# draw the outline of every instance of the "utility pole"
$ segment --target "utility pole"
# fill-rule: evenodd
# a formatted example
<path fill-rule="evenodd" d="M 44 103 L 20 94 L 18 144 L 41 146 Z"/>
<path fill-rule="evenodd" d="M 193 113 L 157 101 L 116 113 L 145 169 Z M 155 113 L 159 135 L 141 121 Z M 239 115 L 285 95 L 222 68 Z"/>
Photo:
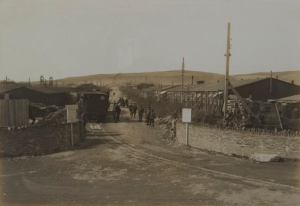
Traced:
<path fill-rule="evenodd" d="M 272 91 L 272 71 L 271 69 L 270 76 L 270 94 Z"/>
<path fill-rule="evenodd" d="M 229 73 L 229 63 L 231 54 L 230 53 L 230 26 L 231 26 L 229 21 L 228 25 L 227 42 L 226 60 L 226 71 L 225 80 L 224 97 L 224 117 L 226 117 L 227 110 L 228 94 L 228 89 Z"/>
<path fill-rule="evenodd" d="M 181 105 L 183 102 L 183 93 L 184 79 L 184 69 L 185 65 L 184 61 L 184 57 L 183 56 L 182 69 L 182 86 L 181 99 Z"/>

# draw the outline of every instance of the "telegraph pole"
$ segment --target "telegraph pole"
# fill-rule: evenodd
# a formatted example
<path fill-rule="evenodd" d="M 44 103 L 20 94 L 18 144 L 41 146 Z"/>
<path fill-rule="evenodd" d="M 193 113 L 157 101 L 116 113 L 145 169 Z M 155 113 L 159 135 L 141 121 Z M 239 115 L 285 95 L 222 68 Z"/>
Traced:
<path fill-rule="evenodd" d="M 181 99 L 181 105 L 183 102 L 183 94 L 184 80 L 184 69 L 185 65 L 184 61 L 184 57 L 183 56 L 182 69 L 182 86 Z"/>
<path fill-rule="evenodd" d="M 272 71 L 271 69 L 270 76 L 270 94 L 272 91 Z"/>
<path fill-rule="evenodd" d="M 229 73 L 229 63 L 231 54 L 230 53 L 230 26 L 231 26 L 229 21 L 228 25 L 227 42 L 226 60 L 226 71 L 225 80 L 224 97 L 224 117 L 226 117 L 227 110 L 228 94 L 228 89 Z"/>

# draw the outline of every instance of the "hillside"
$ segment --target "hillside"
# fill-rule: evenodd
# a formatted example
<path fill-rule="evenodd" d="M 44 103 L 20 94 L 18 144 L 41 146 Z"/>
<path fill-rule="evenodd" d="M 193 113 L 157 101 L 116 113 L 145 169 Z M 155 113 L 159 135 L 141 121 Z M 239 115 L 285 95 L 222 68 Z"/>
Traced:
<path fill-rule="evenodd" d="M 106 84 L 112 84 L 110 83 L 119 84 L 124 84 L 130 82 L 133 84 L 146 83 L 144 82 L 150 83 L 168 85 L 177 84 L 177 85 L 181 84 L 181 70 L 174 70 L 170 71 L 145 72 L 137 73 L 130 73 L 108 74 L 99 74 L 84 76 L 75 77 L 71 77 L 60 79 L 55 80 L 61 85 L 62 83 L 67 84 L 73 83 L 77 84 L 90 83 L 94 83 L 95 85 Z M 193 71 L 185 70 L 184 77 L 184 84 L 192 84 L 192 76 L 194 76 L 194 85 L 199 80 L 205 81 L 205 83 L 213 83 L 218 81 L 223 82 L 224 80 L 224 75 L 222 74 L 213 73 L 197 71 Z M 273 76 L 275 79 L 277 75 L 279 79 L 290 82 L 294 79 L 294 83 L 300 85 L 300 71 L 284 71 L 282 72 L 273 72 Z M 270 72 L 261 72 L 259 73 L 241 74 L 235 75 L 231 75 L 230 78 L 232 80 L 265 78 L 270 76 Z M 31 82 L 37 84 L 40 82 Z"/>
<path fill-rule="evenodd" d="M 174 84 L 181 84 L 181 70 L 172 70 L 174 71 L 154 72 L 132 73 L 106 74 L 99 74 L 86 76 L 76 77 L 70 77 L 58 80 L 58 82 L 64 82 L 64 84 L 73 83 L 89 83 L 91 82 L 95 84 L 100 84 L 100 82 L 105 84 L 109 84 L 113 83 L 118 84 L 123 84 L 129 82 L 134 83 L 132 84 L 138 83 L 137 84 L 146 82 L 149 83 L 169 85 Z M 184 74 L 184 80 L 186 84 L 192 84 L 192 76 L 194 76 L 194 83 L 199 80 L 202 80 L 206 82 L 211 82 L 223 81 L 225 75 L 214 73 L 191 71 L 186 70 Z"/>
<path fill-rule="evenodd" d="M 285 71 L 281 72 L 273 72 L 272 76 L 274 77 L 272 78 L 276 78 L 277 75 L 278 77 L 278 78 L 284 81 L 291 82 L 293 79 L 294 81 L 294 83 L 300 85 L 300 71 Z M 259 73 L 242 74 L 236 75 L 234 75 L 232 76 L 236 78 L 234 79 L 250 79 L 263 78 L 270 77 L 270 72 L 261 72 Z"/>

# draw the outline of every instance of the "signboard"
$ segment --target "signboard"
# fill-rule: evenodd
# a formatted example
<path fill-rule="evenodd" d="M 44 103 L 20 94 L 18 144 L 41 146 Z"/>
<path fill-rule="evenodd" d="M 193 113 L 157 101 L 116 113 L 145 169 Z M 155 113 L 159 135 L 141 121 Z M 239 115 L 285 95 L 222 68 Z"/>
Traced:
<path fill-rule="evenodd" d="M 65 107 L 67 110 L 67 123 L 72 123 L 77 122 L 77 113 L 78 105 L 66 105 Z"/>
<path fill-rule="evenodd" d="M 182 122 L 186 123 L 190 123 L 191 121 L 191 109 L 189 108 L 183 108 L 182 111 Z"/>

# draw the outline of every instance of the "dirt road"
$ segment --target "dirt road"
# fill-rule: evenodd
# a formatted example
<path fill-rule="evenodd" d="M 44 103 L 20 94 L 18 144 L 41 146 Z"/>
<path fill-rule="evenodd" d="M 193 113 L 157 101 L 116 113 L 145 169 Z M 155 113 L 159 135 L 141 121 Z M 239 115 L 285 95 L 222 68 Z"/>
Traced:
<path fill-rule="evenodd" d="M 163 133 L 160 128 L 147 126 L 130 117 L 127 108 L 122 108 L 121 121 L 117 123 L 112 123 L 112 116 L 108 117 L 107 123 L 101 125 L 102 130 L 91 130 L 85 142 L 71 151 L 42 156 L 32 157 L 6 158 L 1 159 L 1 205 L 41 205 L 46 204 L 69 205 L 215 205 L 274 205 L 279 206 L 286 205 L 299 206 L 299 179 L 297 175 L 298 163 L 294 162 L 288 162 L 259 164 L 246 160 L 209 154 L 184 146 L 173 144 L 168 144 L 166 140 L 161 137 Z M 117 93 L 115 98 L 121 94 Z"/>

